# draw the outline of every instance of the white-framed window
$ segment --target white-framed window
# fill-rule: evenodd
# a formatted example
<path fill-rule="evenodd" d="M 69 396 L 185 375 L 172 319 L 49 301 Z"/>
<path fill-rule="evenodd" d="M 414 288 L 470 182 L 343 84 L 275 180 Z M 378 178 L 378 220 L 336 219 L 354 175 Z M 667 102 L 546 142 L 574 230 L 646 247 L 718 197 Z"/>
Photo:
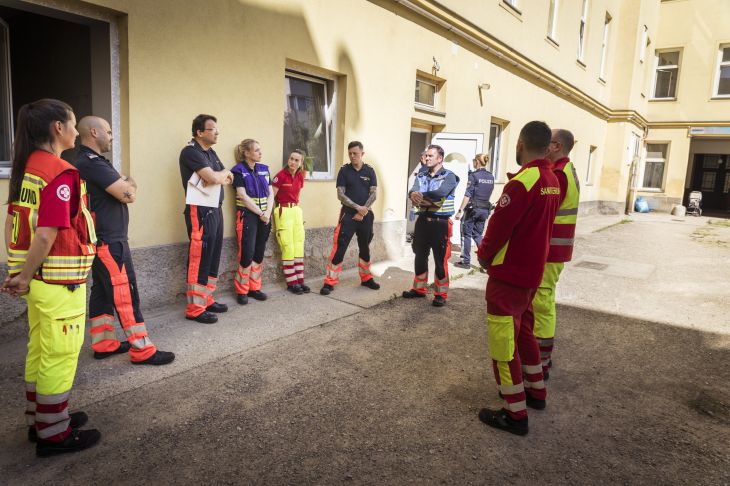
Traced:
<path fill-rule="evenodd" d="M 336 80 L 322 78 L 287 70 L 285 74 L 284 109 L 283 165 L 293 149 L 305 150 L 305 167 L 311 179 L 331 179 L 333 175 L 334 132 L 335 120 Z"/>
<path fill-rule="evenodd" d="M 437 100 L 438 86 L 434 83 L 417 77 L 415 84 L 415 104 L 418 106 L 435 109 L 437 105 Z"/>
<path fill-rule="evenodd" d="M 548 33 L 547 31 L 548 38 L 557 43 L 557 26 L 558 20 L 559 0 L 550 0 L 548 19 Z"/>
<path fill-rule="evenodd" d="M 11 88 L 9 34 L 9 26 L 0 18 L 0 68 L 0 109 L 0 167 L 11 167 L 12 163 L 11 155 L 14 129 L 13 124 L 12 89 Z"/>
<path fill-rule="evenodd" d="M 717 60 L 717 66 L 714 84 L 713 97 L 730 98 L 730 44 L 720 45 Z"/>
<path fill-rule="evenodd" d="M 588 8 L 588 0 L 583 0 L 581 14 L 579 29 L 578 49 L 577 56 L 578 61 L 584 63 L 585 47 L 587 32 Z"/>
<path fill-rule="evenodd" d="M 491 122 L 490 127 L 488 151 L 490 158 L 488 169 L 493 175 L 496 181 L 501 179 L 499 171 L 500 169 L 500 156 L 502 143 L 503 129 L 503 125 L 500 123 Z"/>
<path fill-rule="evenodd" d="M 642 35 L 641 40 L 639 56 L 639 62 L 642 63 L 645 61 L 647 50 L 648 52 L 648 47 L 650 43 L 648 32 L 648 27 L 645 25 L 643 25 Z"/>
<path fill-rule="evenodd" d="M 676 92 L 679 68 L 680 54 L 680 50 L 672 50 L 668 51 L 656 51 L 654 82 L 654 86 L 652 99 L 676 99 Z"/>
<path fill-rule="evenodd" d="M 612 18 L 610 14 L 606 11 L 603 33 L 601 51 L 600 65 L 599 74 L 599 79 L 605 82 L 606 76 L 606 69 L 609 41 L 610 29 L 610 25 Z"/>
<path fill-rule="evenodd" d="M 645 157 L 642 176 L 640 180 L 642 181 L 641 185 L 642 189 L 663 190 L 664 177 L 669 143 L 646 143 Z"/>
<path fill-rule="evenodd" d="M 589 151 L 587 162 L 586 179 L 586 185 L 593 185 L 594 170 L 595 154 L 598 146 L 590 146 Z"/>

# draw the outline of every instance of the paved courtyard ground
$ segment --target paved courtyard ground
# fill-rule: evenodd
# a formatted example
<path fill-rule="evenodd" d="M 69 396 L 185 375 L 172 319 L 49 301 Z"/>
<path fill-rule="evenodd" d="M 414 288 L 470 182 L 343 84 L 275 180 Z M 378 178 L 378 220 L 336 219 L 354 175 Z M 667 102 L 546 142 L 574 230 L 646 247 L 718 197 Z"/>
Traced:
<path fill-rule="evenodd" d="M 0 344 L 0 362 L 3 366 L 1 419 L 9 426 L 0 433 L 0 481 L 4 484 L 499 484 L 730 484 L 730 233 L 730 225 L 719 219 L 634 215 L 631 221 L 584 218 L 574 260 L 564 273 L 558 295 L 559 327 L 546 411 L 530 411 L 530 435 L 521 438 L 485 427 L 476 417 L 480 407 L 500 405 L 488 360 L 483 293 L 486 277 L 479 272 L 461 273 L 453 283 L 447 307 L 437 310 L 421 299 L 415 302 L 394 297 L 409 285 L 408 259 L 378 265 L 383 289 L 377 293 L 358 287 L 354 273 L 329 297 L 314 295 L 294 297 L 273 291 L 271 300 L 232 310 L 214 327 L 182 320 L 178 308 L 147 317 L 151 335 L 161 348 L 177 352 L 176 363 L 160 368 L 131 367 L 122 356 L 94 362 L 85 344 L 71 407 L 85 410 L 103 435 L 101 444 L 85 452 L 49 459 L 36 459 L 22 422 L 22 339 Z"/>

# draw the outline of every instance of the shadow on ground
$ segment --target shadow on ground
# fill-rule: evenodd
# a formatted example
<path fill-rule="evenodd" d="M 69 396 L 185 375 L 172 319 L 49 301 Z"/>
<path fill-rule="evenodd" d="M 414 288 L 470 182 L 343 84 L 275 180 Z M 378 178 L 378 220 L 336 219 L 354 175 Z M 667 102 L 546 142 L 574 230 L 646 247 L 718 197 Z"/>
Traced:
<path fill-rule="evenodd" d="M 391 300 L 360 313 L 313 328 L 89 406 L 86 410 L 104 435 L 98 447 L 78 454 L 44 460 L 36 459 L 19 426 L 0 437 L 2 478 L 6 484 L 172 484 L 299 484 L 351 482 L 361 484 L 447 483 L 452 484 L 719 484 L 730 482 L 730 395 L 728 391 L 730 352 L 729 337 L 565 306 L 559 308 L 560 323 L 547 410 L 530 414 L 530 436 L 516 437 L 484 427 L 476 418 L 479 407 L 500 405 L 487 358 L 483 290 L 452 290 L 448 307 L 435 312 L 428 301 Z"/>

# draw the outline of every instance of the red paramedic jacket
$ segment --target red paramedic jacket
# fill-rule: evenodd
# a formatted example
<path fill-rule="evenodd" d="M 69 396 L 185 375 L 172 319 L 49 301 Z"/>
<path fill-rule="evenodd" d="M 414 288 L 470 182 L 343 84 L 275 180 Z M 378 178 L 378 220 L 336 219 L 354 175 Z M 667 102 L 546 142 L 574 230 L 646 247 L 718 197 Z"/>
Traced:
<path fill-rule="evenodd" d="M 525 165 L 515 174 L 507 174 L 510 180 L 505 186 L 493 214 L 489 220 L 487 230 L 478 250 L 478 261 L 488 263 L 487 272 L 489 276 L 519 287 L 533 289 L 537 288 L 541 281 L 549 249 L 549 244 L 554 220 L 561 201 L 559 181 L 552 171 L 552 163 L 544 159 L 536 159 Z"/>

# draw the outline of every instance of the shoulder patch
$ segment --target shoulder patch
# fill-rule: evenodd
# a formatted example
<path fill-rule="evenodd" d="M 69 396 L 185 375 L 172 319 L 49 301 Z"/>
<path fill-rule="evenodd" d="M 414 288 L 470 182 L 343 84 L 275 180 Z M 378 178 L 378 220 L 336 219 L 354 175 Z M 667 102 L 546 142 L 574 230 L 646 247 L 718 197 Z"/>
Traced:
<path fill-rule="evenodd" d="M 519 172 L 512 180 L 520 182 L 525 188 L 529 192 L 540 177 L 540 173 L 538 167 L 531 167 L 526 170 Z"/>

